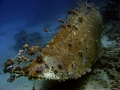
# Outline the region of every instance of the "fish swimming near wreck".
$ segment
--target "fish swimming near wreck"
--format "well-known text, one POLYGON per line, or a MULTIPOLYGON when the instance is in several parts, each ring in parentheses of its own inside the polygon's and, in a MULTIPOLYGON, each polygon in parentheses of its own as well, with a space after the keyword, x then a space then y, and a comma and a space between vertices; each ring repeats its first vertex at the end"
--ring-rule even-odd
MULTIPOLYGON (((60 19, 58 20, 62 23, 59 27, 59 31, 47 45, 44 49, 42 49, 38 46, 31 46, 31 47, 27 44, 23 45, 23 50, 20 50, 18 55, 13 58, 7 60, 6 64, 5 62, 5 67, 4 72, 11 66, 13 66, 12 70, 12 74, 16 74, 16 77, 25 76, 31 78, 40 79, 46 79, 64 81, 70 79, 76 79, 87 73, 91 71, 91 68, 96 61, 100 55, 101 45, 100 43, 102 26, 102 17, 100 14, 99 10, 92 4, 88 3, 78 2, 78 7, 65 11, 69 14, 66 17, 65 21, 64 21, 60 19), (35 55, 37 51, 40 51, 40 54, 38 55, 33 59, 27 57, 35 55), (21 67, 20 66, 22 62, 26 62, 25 66, 21 67), (18 63, 15 65, 14 61, 16 60, 17 58, 18 63)), ((48 32, 46 27, 44 32, 48 32)))

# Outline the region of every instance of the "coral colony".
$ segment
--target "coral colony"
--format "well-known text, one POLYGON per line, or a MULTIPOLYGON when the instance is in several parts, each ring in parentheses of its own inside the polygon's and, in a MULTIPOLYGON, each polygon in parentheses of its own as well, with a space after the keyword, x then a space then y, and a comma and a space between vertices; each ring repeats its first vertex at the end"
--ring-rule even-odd
POLYGON ((49 43, 48 42, 46 47, 42 49, 38 46, 31 46, 31 47, 27 44, 23 45, 23 50, 19 50, 19 51, 18 55, 13 58, 7 60, 7 61, 4 66, 5 66, 4 72, 6 73, 9 72, 10 74, 10 78, 6 81, 11 82, 16 78, 23 76, 27 77, 30 79, 36 79, 40 80, 43 79, 64 81, 70 79, 77 79, 83 75, 90 72, 93 65, 96 61, 100 54, 99 55, 100 47, 100 42, 102 26, 102 18, 98 10, 93 4, 84 2, 78 1, 78 7, 74 8, 75 9, 70 9, 66 11, 68 14, 65 21, 58 19, 58 21, 62 23, 59 27, 59 31, 55 36, 49 33, 47 29, 48 28, 44 28, 44 32, 46 32, 52 36, 53 36, 53 38, 49 43), (41 53, 34 58, 30 58, 30 56, 32 56, 36 55, 37 50, 41 53))

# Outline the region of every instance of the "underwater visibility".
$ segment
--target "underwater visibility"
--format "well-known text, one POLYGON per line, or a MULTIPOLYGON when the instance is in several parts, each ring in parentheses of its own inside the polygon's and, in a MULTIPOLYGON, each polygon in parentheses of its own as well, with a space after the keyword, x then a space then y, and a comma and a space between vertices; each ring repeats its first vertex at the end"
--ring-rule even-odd
POLYGON ((119 0, 103 0, 99 1, 93 0, 58 0, 54 1, 42 0, 22 0, 18 1, 12 0, 1 0, 0 4, 2 15, 0 15, 0 40, 1 44, 0 49, 1 49, 0 60, 1 60, 0 65, 0 77, 1 81, 0 86, 0 90, 120 90, 120 39, 119 20, 120 16, 119 9, 120 9, 119 0))

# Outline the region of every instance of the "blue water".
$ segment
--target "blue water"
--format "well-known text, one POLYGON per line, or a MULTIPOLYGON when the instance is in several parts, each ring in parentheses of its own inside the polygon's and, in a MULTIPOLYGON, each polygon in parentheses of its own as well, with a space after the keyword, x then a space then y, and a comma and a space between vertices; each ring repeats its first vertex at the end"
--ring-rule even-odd
MULTIPOLYGON (((22 49, 22 46, 20 49, 20 44, 24 44, 24 40, 22 43, 21 35, 27 35, 29 34, 30 37, 32 37, 31 33, 37 32, 41 35, 41 39, 43 44, 37 42, 35 43, 40 45, 38 46, 45 47, 46 43, 52 38, 47 33, 43 32, 44 27, 45 27, 54 35, 57 29, 57 25, 58 27, 60 24, 57 19, 63 19, 64 21, 66 14, 67 16, 66 11, 68 9, 74 8, 76 5, 77 0, 0 0, 0 90, 31 90, 33 82, 28 82, 26 78, 20 77, 22 78, 16 79, 13 83, 9 83, 6 81, 9 76, 9 74, 5 74, 3 73, 4 63, 7 59, 7 58, 11 58, 18 54, 17 50, 22 49), (22 30, 26 32, 26 34, 24 32, 21 34, 20 33, 21 29, 22 30), (16 41, 20 38, 19 43, 18 41, 16 45, 16 41), (15 36, 16 35, 18 36, 15 36)), ((43 85, 44 81, 38 81, 38 83, 36 83, 37 89, 38 90, 42 87, 42 85, 46 87, 47 86, 43 85)), ((101 1, 97 2, 96 0, 90 0, 97 5, 101 5, 100 4, 101 1)), ((30 38, 31 42, 35 42, 30 38)), ((84 0, 82 1, 86 1, 88 0, 84 0)), ((39 38, 34 38, 37 39, 39 38)))

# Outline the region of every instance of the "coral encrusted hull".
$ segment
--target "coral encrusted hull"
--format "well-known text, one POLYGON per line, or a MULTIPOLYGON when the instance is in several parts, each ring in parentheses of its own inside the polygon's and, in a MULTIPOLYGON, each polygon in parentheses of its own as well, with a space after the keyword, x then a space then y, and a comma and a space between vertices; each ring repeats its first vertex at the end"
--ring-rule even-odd
MULTIPOLYGON (((59 26, 59 30, 55 36, 53 36, 52 34, 53 38, 50 42, 48 42, 46 48, 42 49, 38 46, 33 46, 29 47, 28 43, 23 46, 23 50, 20 50, 18 55, 13 58, 7 60, 4 71, 5 73, 9 72, 11 76, 8 80, 8 82, 12 82, 15 78, 16 77, 24 76, 29 77, 30 80, 31 78, 38 79, 48 79, 55 80, 64 81, 68 79, 76 79, 87 73, 91 72, 91 68, 96 61, 100 55, 101 45, 100 43, 102 26, 102 18, 99 11, 98 12, 98 8, 95 7, 91 4, 78 2, 79 6, 74 9, 71 9, 66 11, 68 14, 65 21, 58 19, 62 24, 59 26), (33 59, 29 59, 30 54, 31 56, 36 54, 36 51, 40 51, 40 54, 33 59), (13 66, 16 62, 12 62, 17 58, 17 64, 13 66), (26 62, 25 63, 26 66, 20 67, 23 65, 22 62, 26 62), (23 54, 25 51, 26 55, 27 56, 23 56, 24 54, 23 54)), ((44 28, 44 31, 51 35, 48 31, 47 32, 47 28, 44 28)))
POLYGON ((80 77, 82 76, 80 75, 85 75, 86 73, 91 71, 91 68, 92 66, 96 61, 99 56, 100 52, 100 42, 102 26, 102 18, 97 8, 94 7, 89 5, 82 5, 82 7, 81 8, 77 8, 74 10, 67 10, 68 14, 64 23, 60 25, 60 29, 59 31, 47 45, 42 51, 35 59, 36 60, 32 61, 30 65, 28 66, 29 76, 38 78, 39 79, 47 79, 58 80, 63 81, 69 79, 76 79, 80 77))

